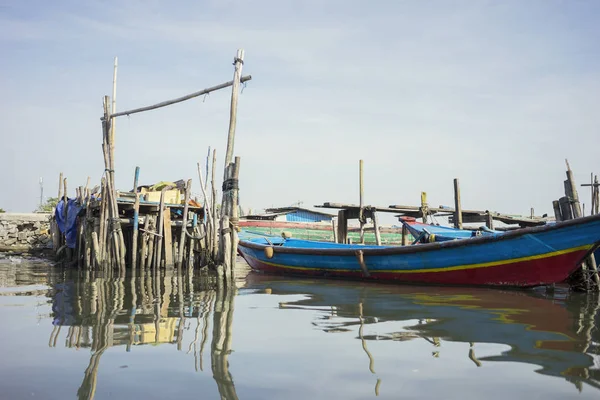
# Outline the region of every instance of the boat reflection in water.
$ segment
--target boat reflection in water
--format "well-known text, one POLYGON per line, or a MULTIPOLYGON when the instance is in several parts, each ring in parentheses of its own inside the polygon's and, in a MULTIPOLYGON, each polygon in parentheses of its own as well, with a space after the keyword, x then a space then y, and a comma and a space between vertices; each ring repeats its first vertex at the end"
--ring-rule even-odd
MULTIPOLYGON (((335 318, 315 318, 313 325, 327 332, 343 332, 356 331, 368 358, 369 368, 372 373, 375 360, 366 343, 376 340, 404 341, 421 339, 430 342, 434 348, 433 356, 437 357, 443 341, 466 343, 465 357, 469 357, 477 368, 489 362, 514 362, 540 365, 537 373, 566 379, 581 390, 584 383, 600 390, 600 334, 594 325, 600 326, 598 315, 599 301, 598 296, 557 290, 555 294, 549 295, 542 291, 503 291, 493 289, 396 285, 358 284, 345 281, 297 279, 251 273, 247 278, 247 287, 277 295, 307 295, 304 299, 280 303, 280 308, 293 308, 324 311, 330 309, 335 318), (415 325, 403 326, 402 331, 373 335, 363 335, 364 326, 390 321, 415 321, 415 325), (477 346, 480 342, 507 345, 510 349, 494 356, 477 357, 477 346)), ((377 394, 379 383, 378 379, 375 390, 377 394)))
POLYGON ((80 399, 93 399, 97 388, 99 364, 104 352, 114 346, 124 346, 128 352, 133 346, 165 344, 175 345, 178 351, 194 354, 196 371, 204 371, 203 354, 210 336, 210 356, 212 373, 222 399, 237 399, 233 378, 229 372, 228 356, 231 350, 232 336, 231 329, 236 289, 227 291, 216 291, 214 278, 197 279, 189 275, 178 274, 173 270, 161 272, 160 276, 143 275, 133 278, 106 278, 88 273, 68 273, 51 283, 51 292, 54 330, 50 334, 49 347, 55 347, 64 340, 66 348, 91 348, 90 359, 77 394, 80 399), (193 334, 193 338, 186 338, 187 348, 183 348, 185 330, 193 334), (212 322, 212 332, 208 331, 212 322))

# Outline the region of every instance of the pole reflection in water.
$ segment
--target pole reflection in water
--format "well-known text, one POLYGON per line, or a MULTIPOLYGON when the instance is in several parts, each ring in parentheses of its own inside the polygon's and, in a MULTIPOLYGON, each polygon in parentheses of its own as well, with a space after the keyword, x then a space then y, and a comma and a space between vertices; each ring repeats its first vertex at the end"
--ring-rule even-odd
POLYGON ((600 333, 595 324, 600 308, 598 294, 565 293, 558 297, 548 297, 541 291, 504 291, 492 289, 402 286, 368 284, 362 285, 342 281, 298 279, 252 274, 247 277, 248 287, 280 296, 305 295, 303 299, 281 303, 280 308, 308 310, 317 313, 325 308, 335 308, 337 319, 317 317, 313 325, 326 332, 343 334, 358 328, 358 338, 369 360, 369 371, 375 375, 374 365, 378 355, 367 347, 368 341, 400 341, 423 340, 431 344, 433 358, 441 358, 445 342, 466 343, 465 357, 478 369, 490 362, 510 362, 539 365, 536 373, 565 379, 581 391, 584 384, 600 390, 599 345, 600 333), (476 352, 477 344, 507 345, 510 349, 499 354, 477 357, 476 352), (391 322, 404 322, 400 331, 371 333, 381 330, 376 327, 391 322), (373 326, 366 335, 369 325, 373 326))
POLYGON ((232 328, 235 296, 237 289, 217 291, 214 278, 194 279, 185 271, 186 276, 174 270, 140 271, 137 275, 124 278, 113 278, 74 271, 61 282, 55 282, 52 298, 53 320, 54 326, 49 338, 49 347, 56 347, 61 333, 66 329, 65 346, 69 348, 90 348, 90 358, 77 394, 79 399, 93 399, 98 385, 98 373, 103 355, 110 347, 123 346, 127 352, 132 352, 135 346, 165 344, 174 345, 174 351, 183 351, 184 332, 188 331, 194 335, 187 347, 187 355, 193 352, 195 372, 204 371, 203 360, 204 350, 210 335, 211 363, 212 374, 222 399, 238 399, 230 370, 228 358, 232 348, 232 328), (186 324, 193 321, 196 325, 194 329, 186 328, 186 324), (211 315, 213 328, 211 336, 209 330, 211 315))

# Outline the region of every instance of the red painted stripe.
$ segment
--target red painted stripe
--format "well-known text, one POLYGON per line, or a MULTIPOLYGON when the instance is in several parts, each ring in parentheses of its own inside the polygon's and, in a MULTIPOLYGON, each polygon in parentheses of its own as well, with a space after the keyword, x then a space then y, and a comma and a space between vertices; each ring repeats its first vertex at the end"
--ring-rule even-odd
POLYGON ((576 267, 578 262, 586 255, 586 249, 574 252, 552 256, 547 258, 508 263, 490 267, 430 273, 410 273, 372 272, 370 278, 364 278, 361 271, 349 272, 314 270, 294 270, 267 264, 250 257, 244 257, 248 263, 253 269, 275 273, 283 273, 295 275, 341 277, 350 277, 375 280, 416 283, 463 285, 478 285, 519 286, 526 287, 559 283, 565 280, 576 267))

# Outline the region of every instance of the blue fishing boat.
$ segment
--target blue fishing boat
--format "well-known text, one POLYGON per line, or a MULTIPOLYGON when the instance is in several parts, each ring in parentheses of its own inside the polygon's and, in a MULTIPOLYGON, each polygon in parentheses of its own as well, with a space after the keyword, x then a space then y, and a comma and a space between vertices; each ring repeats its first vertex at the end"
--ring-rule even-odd
POLYGON ((479 230, 467 230, 441 226, 421 223, 412 221, 408 222, 401 219, 400 221, 408 230, 415 239, 415 242, 427 243, 436 242, 441 242, 460 239, 464 239, 482 236, 497 236, 503 234, 504 232, 492 230, 482 226, 479 230))
POLYGON ((378 246, 309 241, 290 238, 261 237, 241 240, 238 248, 241 255, 253 269, 268 272, 298 275, 343 277, 412 283, 531 287, 563 282, 600 244, 600 214, 552 224, 510 231, 498 235, 493 234, 461 239, 421 244, 413 246, 378 246))

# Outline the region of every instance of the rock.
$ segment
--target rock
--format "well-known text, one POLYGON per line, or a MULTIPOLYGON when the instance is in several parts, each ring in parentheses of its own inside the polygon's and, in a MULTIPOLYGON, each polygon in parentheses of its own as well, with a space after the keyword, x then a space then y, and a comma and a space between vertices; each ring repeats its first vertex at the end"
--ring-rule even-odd
POLYGON ((18 241, 17 240, 16 238, 11 238, 4 241, 4 243, 5 245, 9 246, 14 244, 18 241))
POLYGON ((11 234, 16 234, 18 232, 18 228, 16 226, 14 227, 10 227, 9 225, 8 233, 11 234))
POLYGON ((42 223, 38 221, 36 221, 33 225, 34 228, 39 229, 41 227, 42 223))
POLYGON ((26 232, 19 232, 17 237, 19 241, 23 241, 27 240, 28 235, 27 234, 26 232))
POLYGON ((10 238, 17 238, 18 233, 16 232, 12 233, 9 233, 7 237, 10 238))

